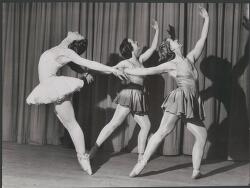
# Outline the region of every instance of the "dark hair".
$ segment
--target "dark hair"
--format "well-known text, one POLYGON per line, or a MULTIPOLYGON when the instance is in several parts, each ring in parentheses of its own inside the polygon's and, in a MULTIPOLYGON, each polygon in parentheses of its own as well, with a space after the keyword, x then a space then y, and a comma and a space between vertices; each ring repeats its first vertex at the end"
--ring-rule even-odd
POLYGON ((124 58, 128 59, 132 57, 132 54, 133 48, 131 44, 128 40, 128 38, 125 38, 120 45, 120 48, 119 49, 121 54, 124 58))
MULTIPOLYGON (((68 48, 73 50, 74 51, 79 55, 83 54, 86 51, 88 42, 87 43, 87 39, 83 39, 81 40, 75 40, 71 43, 68 46, 68 48)), ((80 65, 76 64, 73 62, 69 62, 67 65, 74 71, 78 73, 83 73, 85 72, 81 67, 80 65)))
POLYGON ((175 53, 171 50, 170 46, 170 42, 169 42, 166 37, 161 43, 159 47, 159 52, 158 50, 159 55, 160 59, 159 57, 159 62, 161 63, 165 62, 170 61, 175 58, 175 53))
POLYGON ((86 50, 87 48, 88 43, 87 39, 83 39, 79 40, 75 40, 68 45, 68 48, 73 50, 74 51, 79 55, 83 54, 86 50))

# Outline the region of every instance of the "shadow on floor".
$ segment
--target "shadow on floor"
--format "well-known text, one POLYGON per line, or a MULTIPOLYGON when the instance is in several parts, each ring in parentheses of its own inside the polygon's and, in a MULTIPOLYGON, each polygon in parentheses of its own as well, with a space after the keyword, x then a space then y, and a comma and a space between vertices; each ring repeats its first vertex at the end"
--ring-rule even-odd
MULTIPOLYGON (((232 164, 217 168, 206 173, 203 173, 202 178, 208 177, 211 176, 225 172, 241 166, 245 165, 249 163, 249 161, 240 161, 238 162, 233 162, 233 164, 232 164)), ((143 177, 153 175, 155 175, 167 172, 172 171, 189 167, 192 167, 192 163, 190 162, 191 163, 186 163, 177 165, 160 170, 156 171, 151 171, 140 175, 137 177, 143 177)), ((224 160, 214 160, 212 161, 204 161, 203 160, 202 165, 207 164, 213 164, 221 162, 224 162, 224 160)))

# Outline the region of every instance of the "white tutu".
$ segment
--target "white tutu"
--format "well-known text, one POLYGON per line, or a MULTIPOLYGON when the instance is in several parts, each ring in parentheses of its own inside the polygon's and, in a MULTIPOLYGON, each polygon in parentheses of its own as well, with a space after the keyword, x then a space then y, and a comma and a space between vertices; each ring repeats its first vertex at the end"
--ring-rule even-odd
POLYGON ((36 86, 27 98, 26 101, 29 104, 46 104, 60 101, 66 97, 68 95, 76 91, 79 91, 83 86, 84 82, 81 80, 76 78, 64 76, 52 76, 54 77, 50 77, 45 80, 43 80, 40 84, 36 86))

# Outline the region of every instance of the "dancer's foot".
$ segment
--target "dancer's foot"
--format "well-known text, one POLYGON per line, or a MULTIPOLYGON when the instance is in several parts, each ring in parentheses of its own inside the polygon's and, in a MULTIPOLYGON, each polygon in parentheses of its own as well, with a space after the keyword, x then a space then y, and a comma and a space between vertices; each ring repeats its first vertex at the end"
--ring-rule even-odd
POLYGON ((142 159, 141 160, 137 162, 137 163, 134 167, 130 174, 129 175, 130 177, 134 177, 140 174, 140 173, 146 165, 148 163, 142 159))
POLYGON ((202 177, 202 175, 200 171, 198 170, 193 169, 195 170, 193 170, 192 179, 198 179, 202 177))
POLYGON ((82 154, 78 153, 77 154, 78 161, 82 169, 88 173, 90 175, 92 175, 92 170, 90 165, 89 156, 89 155, 85 153, 86 154, 82 154))

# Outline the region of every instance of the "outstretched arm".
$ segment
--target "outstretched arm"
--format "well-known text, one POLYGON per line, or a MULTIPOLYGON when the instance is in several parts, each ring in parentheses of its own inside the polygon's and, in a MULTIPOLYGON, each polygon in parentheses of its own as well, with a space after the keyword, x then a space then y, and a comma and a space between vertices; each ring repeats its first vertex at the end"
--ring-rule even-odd
POLYGON ((145 68, 126 69, 124 69, 124 72, 128 74, 141 76, 148 75, 152 75, 166 73, 170 71, 175 69, 175 64, 171 61, 164 63, 155 67, 145 68))
POLYGON ((62 54, 67 57, 71 61, 81 66, 89 68, 89 69, 97 71, 108 74, 112 74, 111 73, 123 80, 124 79, 126 79, 126 75, 117 69, 102 64, 95 61, 88 60, 81 57, 72 50, 70 49, 63 49, 62 54))
POLYGON ((193 62, 197 62, 196 61, 199 57, 200 56, 202 51, 204 47, 205 42, 207 38, 208 31, 209 25, 209 17, 207 12, 204 8, 200 7, 199 6, 200 10, 200 14, 202 18, 203 17, 204 18, 204 22, 202 30, 200 39, 197 42, 194 48, 187 56, 187 58, 193 62))
POLYGON ((155 35, 150 48, 139 57, 139 61, 142 63, 148 59, 153 53, 156 50, 158 41, 159 31, 158 25, 157 21, 153 20, 153 24, 152 26, 155 30, 155 35))

